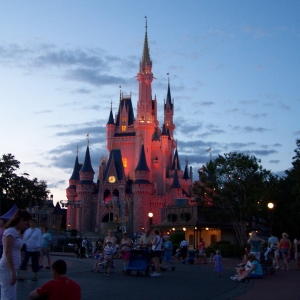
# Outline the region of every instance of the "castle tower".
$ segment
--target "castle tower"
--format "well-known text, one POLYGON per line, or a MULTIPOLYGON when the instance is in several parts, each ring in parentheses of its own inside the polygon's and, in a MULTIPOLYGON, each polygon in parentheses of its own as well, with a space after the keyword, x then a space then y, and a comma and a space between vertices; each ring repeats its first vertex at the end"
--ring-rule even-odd
POLYGON ((69 186, 66 190, 66 196, 70 204, 67 209, 67 223, 69 228, 72 229, 76 228, 76 211, 74 207, 74 202, 77 197, 76 189, 76 185, 80 182, 79 172, 82 166, 83 165, 79 163, 78 158, 78 147, 75 161, 72 174, 69 180, 69 186))
POLYGON ((132 191, 134 195, 133 214, 134 215, 133 226, 134 231, 140 231, 142 227, 146 228, 148 225, 148 214, 150 211, 150 200, 152 192, 152 185, 149 179, 150 174, 150 170, 147 165, 144 147, 142 144, 141 148, 139 160, 138 164, 135 170, 135 180, 132 186, 132 191))
POLYGON ((152 62, 150 58, 150 53, 148 44, 147 27, 147 20, 146 22, 146 26, 142 58, 140 62, 140 67, 139 72, 136 77, 139 83, 139 93, 137 107, 137 116, 136 120, 134 124, 134 128, 136 133, 135 148, 135 165, 137 164, 139 157, 139 151, 143 142, 144 143, 146 160, 148 165, 151 170, 151 147, 152 137, 155 131, 155 127, 158 125, 157 116, 157 110, 156 99, 152 101, 152 83, 153 79, 152 66, 152 62))
POLYGON ((111 103, 111 108, 108 121, 106 125, 106 147, 109 152, 111 151, 113 143, 113 139, 115 130, 115 125, 113 117, 112 109, 112 105, 111 103))
POLYGON ((92 196, 95 189, 95 185, 93 179, 95 173, 92 167, 90 157, 89 146, 87 146, 85 156, 84 162, 79 172, 80 181, 77 185, 76 189, 78 198, 76 205, 76 209, 78 210, 76 214, 77 219, 76 220, 76 227, 79 231, 83 232, 87 231, 91 231, 92 227, 92 211, 93 213, 92 204, 92 196))

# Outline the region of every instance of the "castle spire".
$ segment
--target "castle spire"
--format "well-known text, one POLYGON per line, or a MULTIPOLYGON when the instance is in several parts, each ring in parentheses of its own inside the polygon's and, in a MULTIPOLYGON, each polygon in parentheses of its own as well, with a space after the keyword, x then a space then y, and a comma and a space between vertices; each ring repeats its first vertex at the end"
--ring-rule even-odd
POLYGON ((145 16, 146 21, 145 26, 145 32, 144 45, 143 49, 142 60, 141 62, 142 64, 151 63, 150 54, 148 43, 147 28, 147 16, 145 16))
POLYGON ((114 120, 112 110, 112 101, 111 103, 111 107, 110 112, 109 119, 107 123, 107 125, 114 125, 114 120))

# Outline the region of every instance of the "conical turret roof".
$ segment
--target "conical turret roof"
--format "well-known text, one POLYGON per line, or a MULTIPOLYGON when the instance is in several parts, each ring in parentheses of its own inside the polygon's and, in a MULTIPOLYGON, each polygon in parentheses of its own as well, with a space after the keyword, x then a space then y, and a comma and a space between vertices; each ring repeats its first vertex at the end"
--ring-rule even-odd
POLYGON ((173 181, 171 187, 171 189, 176 188, 181 188, 179 181, 177 169, 176 168, 174 175, 173 181))
POLYGON ((78 159, 78 155, 77 153, 74 165, 73 172, 69 180, 80 180, 79 173, 80 170, 82 166, 83 165, 79 164, 78 159))
POLYGON ((174 157, 171 170, 181 170, 180 162, 179 160, 177 148, 176 148, 174 157))
POLYGON ((135 170, 136 171, 150 171, 150 170, 147 165, 145 154, 144 147, 144 145, 142 145, 140 153, 139 161, 137 166, 135 170))
POLYGON ((89 146, 87 146, 84 162, 81 169, 80 168, 80 172, 93 172, 94 174, 94 170, 93 170, 90 157, 89 146))

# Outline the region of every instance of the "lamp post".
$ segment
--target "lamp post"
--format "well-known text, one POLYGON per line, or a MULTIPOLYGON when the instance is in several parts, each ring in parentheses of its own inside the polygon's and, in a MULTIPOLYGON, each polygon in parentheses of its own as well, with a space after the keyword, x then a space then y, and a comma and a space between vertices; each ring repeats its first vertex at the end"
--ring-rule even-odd
POLYGON ((272 226, 273 212, 274 204, 271 202, 270 201, 267 205, 267 206, 269 210, 269 214, 270 230, 270 235, 272 232, 272 226))
POLYGON ((149 219, 149 227, 152 225, 153 221, 153 213, 151 212, 148 213, 148 219, 149 217, 148 221, 149 219))

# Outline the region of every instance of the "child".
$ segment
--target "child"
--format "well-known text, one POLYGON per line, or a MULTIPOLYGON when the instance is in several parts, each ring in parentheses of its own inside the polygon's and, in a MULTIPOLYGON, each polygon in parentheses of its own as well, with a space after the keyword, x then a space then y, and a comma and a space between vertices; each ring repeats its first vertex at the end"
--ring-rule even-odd
POLYGON ((105 248, 103 250, 104 254, 104 258, 106 261, 106 266, 107 276, 109 276, 111 267, 112 265, 114 250, 114 248, 112 246, 112 242, 110 241, 109 240, 106 244, 105 248))
POLYGON ((174 268, 172 258, 173 249, 173 245, 171 241, 169 236, 164 236, 163 238, 164 242, 163 249, 163 264, 162 268, 163 270, 167 270, 168 269, 168 265, 169 263, 172 267, 171 270, 173 271, 175 270, 175 266, 174 268))
POLYGON ((92 272, 100 272, 99 270, 99 266, 104 263, 104 255, 103 251, 101 254, 100 250, 99 250, 94 257, 96 260, 96 261, 92 270, 92 272))
POLYGON ((215 267, 214 271, 219 278, 220 274, 223 270, 222 262, 222 258, 220 250, 218 250, 217 249, 216 254, 213 259, 215 263, 215 267))

